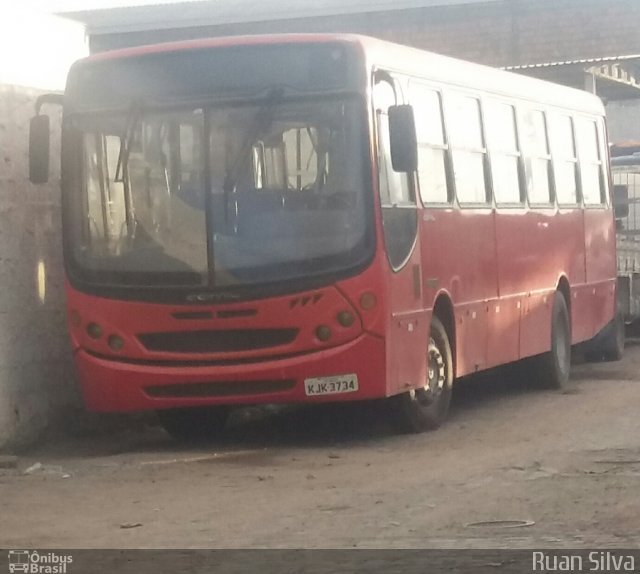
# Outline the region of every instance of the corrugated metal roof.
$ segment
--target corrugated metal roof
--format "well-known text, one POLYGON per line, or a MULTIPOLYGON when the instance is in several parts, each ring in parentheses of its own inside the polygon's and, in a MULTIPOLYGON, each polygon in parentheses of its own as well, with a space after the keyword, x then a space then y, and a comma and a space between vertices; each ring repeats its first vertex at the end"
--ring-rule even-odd
POLYGON ((562 61, 540 63, 509 66, 503 69, 575 87, 587 89, 610 101, 617 101, 640 98, 640 54, 625 54, 623 55, 587 58, 562 61))
POLYGON ((500 0, 322 0, 312 1, 290 0, 198 0, 190 2, 127 7, 69 12, 64 13, 65 17, 85 23, 90 34, 102 34, 200 26, 207 26, 328 16, 402 10, 407 9, 495 2, 500 0))
POLYGON ((504 67, 505 70, 516 71, 537 69, 538 68, 547 68, 564 66, 587 65, 593 65, 611 63, 620 61, 639 60, 640 56, 638 53, 633 55, 623 55, 603 57, 578 59, 573 60, 539 63, 528 64, 509 66, 504 67))

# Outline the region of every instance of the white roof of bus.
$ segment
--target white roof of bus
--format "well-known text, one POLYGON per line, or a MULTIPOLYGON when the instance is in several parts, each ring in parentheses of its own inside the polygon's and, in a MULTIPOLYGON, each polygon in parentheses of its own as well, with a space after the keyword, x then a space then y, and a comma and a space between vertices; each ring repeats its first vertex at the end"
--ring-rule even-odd
POLYGON ((511 72, 430 52, 366 37, 355 37, 368 47, 372 64, 387 69, 421 76, 428 80, 526 100, 541 102, 547 105, 568 108, 591 114, 604 115, 604 106, 600 98, 585 91, 511 72))
POLYGON ((522 99, 596 115, 605 115, 602 101, 596 96, 584 91, 510 72, 370 37, 352 34, 323 34, 287 34, 256 36, 239 36, 191 40, 148 46, 132 47, 93 55, 88 59, 99 59, 133 55, 141 53, 193 49, 249 43, 254 44, 284 42, 298 43, 308 41, 341 41, 359 44, 365 48, 370 65, 393 71, 418 76, 427 80, 522 99))

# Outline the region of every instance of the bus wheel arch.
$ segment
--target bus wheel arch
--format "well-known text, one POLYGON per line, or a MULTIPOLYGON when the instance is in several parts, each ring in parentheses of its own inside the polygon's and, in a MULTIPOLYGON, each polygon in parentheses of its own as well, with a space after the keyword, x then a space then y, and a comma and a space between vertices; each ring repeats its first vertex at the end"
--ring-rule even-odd
POLYGON ((556 291, 556 293, 560 293, 564 298, 568 313, 570 334, 572 331, 572 311, 571 290, 569 282, 567 278, 563 275, 559 279, 556 291))
POLYGON ((444 294, 440 294, 437 298, 433 310, 433 317, 437 318, 442 324, 446 331, 451 349, 453 375, 455 380, 457 361, 456 325, 453 305, 450 298, 444 294))
POLYGON ((452 395, 454 377, 453 340, 453 329, 455 325, 451 306, 447 307, 445 298, 444 303, 436 304, 432 316, 426 352, 426 370, 424 384, 421 386, 391 398, 392 413, 398 428, 403 432, 416 433, 437 429, 445 420, 448 413, 452 395))

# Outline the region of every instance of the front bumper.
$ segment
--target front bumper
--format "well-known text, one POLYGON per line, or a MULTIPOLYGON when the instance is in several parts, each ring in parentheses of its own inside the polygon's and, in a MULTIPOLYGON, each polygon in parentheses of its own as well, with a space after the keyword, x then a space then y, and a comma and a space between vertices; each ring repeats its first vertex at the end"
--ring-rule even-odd
POLYGON ((183 363, 179 365, 120 361, 94 355, 80 348, 75 352, 75 361, 86 406, 89 410, 105 412, 130 412, 170 408, 212 405, 241 405, 275 403, 302 403, 337 402, 380 398, 387 395, 385 350, 384 339, 368 334, 363 334, 353 341, 335 347, 291 357, 243 364, 194 366, 183 363), (354 392, 328 395, 305 396, 304 379, 326 377, 356 373, 360 388, 354 392))

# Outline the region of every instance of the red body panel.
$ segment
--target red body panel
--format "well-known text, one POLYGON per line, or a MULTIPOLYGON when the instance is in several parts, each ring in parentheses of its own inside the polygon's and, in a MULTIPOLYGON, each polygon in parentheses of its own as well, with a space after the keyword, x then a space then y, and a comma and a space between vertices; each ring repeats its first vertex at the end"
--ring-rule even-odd
POLYGON ((425 310, 422 298, 422 274, 420 256, 420 247, 419 243, 414 246, 413 251, 407 263, 399 271, 386 273, 388 327, 386 332, 387 350, 387 359, 389 378, 388 386, 390 394, 395 394, 417 386, 426 380, 426 362, 428 343, 430 317, 425 310))
POLYGON ((443 290, 450 295, 456 314, 456 336, 457 362, 456 375, 461 376, 487 367, 487 346, 489 327, 488 303, 496 300, 497 290, 494 215, 490 209, 460 209, 424 210, 421 219, 421 237, 423 257, 423 274, 426 282, 425 303, 430 308, 434 306, 436 293, 443 290))

